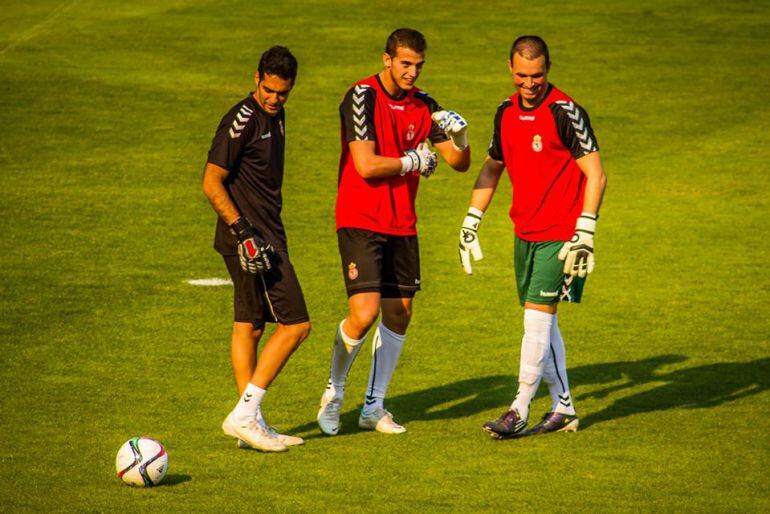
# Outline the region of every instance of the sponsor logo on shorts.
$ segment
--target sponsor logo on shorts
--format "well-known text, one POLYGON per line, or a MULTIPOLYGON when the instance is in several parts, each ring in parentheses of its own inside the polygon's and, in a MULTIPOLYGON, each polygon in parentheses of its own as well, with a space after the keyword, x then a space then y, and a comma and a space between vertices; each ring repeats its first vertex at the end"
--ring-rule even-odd
POLYGON ((415 279, 415 285, 420 285, 421 281, 419 278, 417 279, 415 279))
POLYGON ((348 276, 350 280, 355 280, 358 278, 359 274, 356 263, 352 262, 351 262, 348 267, 348 276))
POLYGON ((557 291, 552 292, 548 292, 541 290, 539 294, 540 294, 541 297, 548 297, 550 298, 558 296, 559 292, 557 291))
POLYGON ((532 147, 535 152, 539 152, 542 151, 543 147, 542 142, 542 137, 539 135, 534 135, 532 143, 532 147))

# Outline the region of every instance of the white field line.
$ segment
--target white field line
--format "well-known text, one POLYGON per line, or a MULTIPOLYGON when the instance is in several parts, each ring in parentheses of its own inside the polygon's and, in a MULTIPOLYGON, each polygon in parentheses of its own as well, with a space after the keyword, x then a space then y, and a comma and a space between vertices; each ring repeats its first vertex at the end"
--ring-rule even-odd
POLYGON ((232 286, 233 284, 230 279, 214 278, 208 278, 202 279, 187 280, 186 283, 197 286, 207 286, 211 287, 226 286, 232 286))
POLYGON ((63 2, 53 9, 50 14, 43 19, 43 20, 24 32, 17 38, 0 51, 0 57, 4 57, 7 52, 15 47, 32 39, 39 34, 44 32, 48 25, 49 25, 64 13, 69 10, 81 0, 72 0, 68 2, 63 2))

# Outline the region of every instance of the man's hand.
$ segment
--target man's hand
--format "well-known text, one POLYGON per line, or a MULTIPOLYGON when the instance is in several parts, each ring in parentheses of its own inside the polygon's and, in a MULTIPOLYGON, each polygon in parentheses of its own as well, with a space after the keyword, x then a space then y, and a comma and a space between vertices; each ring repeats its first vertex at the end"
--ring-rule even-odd
POLYGON ((586 213, 583 213, 577 220, 575 232, 570 241, 565 243, 559 253, 558 258, 565 261, 563 272, 567 275, 574 277, 575 276, 582 278, 591 273, 594 269, 593 240, 595 231, 597 216, 586 213))
POLYGON ((432 118, 451 140, 455 148, 459 151, 464 151, 468 146, 467 127, 467 123, 464 118, 454 111, 442 111, 433 112, 432 118))
POLYGON ((477 233, 483 213, 480 209, 470 207, 462 225, 459 242, 459 254, 461 263, 466 273, 472 275, 471 259, 471 255, 475 261, 483 260, 483 256, 477 233))
POLYGON ((429 147, 423 142, 418 145, 415 149, 411 149, 406 151, 404 156, 400 158, 402 163, 401 175, 412 172, 416 172, 427 178, 434 172, 438 164, 437 155, 429 149, 429 147))
POLYGON ((238 239, 238 252, 241 268, 248 273, 257 274, 263 274, 271 269, 270 255, 274 252, 272 246, 266 243, 259 234, 248 219, 244 217, 239 217, 230 227, 232 231, 238 239))

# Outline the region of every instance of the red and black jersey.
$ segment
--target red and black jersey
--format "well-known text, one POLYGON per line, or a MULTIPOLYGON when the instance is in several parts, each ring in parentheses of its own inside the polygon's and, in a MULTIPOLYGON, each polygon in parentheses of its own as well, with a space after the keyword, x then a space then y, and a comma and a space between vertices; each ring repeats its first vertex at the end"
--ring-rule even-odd
MULTIPOLYGON (((284 130, 284 110, 273 116, 265 113, 254 98, 252 93, 232 107, 222 119, 214 136, 208 156, 208 162, 226 169, 230 172, 223 184, 240 214, 248 218, 266 241, 277 249, 286 249, 286 235, 281 219, 285 137, 284 130)), ((221 255, 236 255, 237 241, 223 221, 218 217, 214 247, 221 255)))
POLYGON ((357 228, 390 235, 416 235, 415 200, 419 184, 419 175, 410 173, 403 176, 365 179, 356 170, 348 145, 351 141, 376 141, 375 154, 397 158, 427 139, 434 143, 446 141, 447 137, 431 119, 431 114, 442 108, 426 93, 415 87, 399 100, 390 96, 377 75, 358 81, 347 93, 340 106, 342 149, 339 166, 338 191, 336 206, 336 228, 357 228))
POLYGON ((518 93, 503 101, 498 108, 494 124, 494 133, 488 153, 491 158, 505 163, 513 188, 510 214, 518 237, 528 241, 567 241, 573 236, 576 221, 583 208, 585 178, 576 162, 578 158, 599 150, 587 113, 566 94, 549 84, 546 95, 538 105, 528 108, 523 105, 518 93))

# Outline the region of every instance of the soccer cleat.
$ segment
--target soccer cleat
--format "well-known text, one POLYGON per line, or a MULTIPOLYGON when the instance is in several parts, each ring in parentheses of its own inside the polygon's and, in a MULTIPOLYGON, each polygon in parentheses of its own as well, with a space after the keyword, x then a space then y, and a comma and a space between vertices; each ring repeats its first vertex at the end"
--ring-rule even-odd
POLYGON ((577 415, 571 415, 555 412, 549 412, 544 415, 539 423, 531 429, 527 431, 524 435, 537 435, 552 432, 576 432, 579 425, 579 420, 577 415))
POLYGON ((375 430, 382 433, 391 434, 398 434, 406 432, 406 428, 398 424, 394 421, 391 413, 383 408, 378 407, 373 412, 369 413, 361 412, 358 423, 360 428, 366 430, 375 430))
POLYGON ((483 429, 490 434, 493 438, 502 439, 515 438, 523 436, 527 426, 527 421, 522 419, 516 409, 511 409, 507 411, 496 420, 488 422, 483 425, 483 429))
MULTIPOLYGON (((281 434, 272 426, 266 427, 268 433, 275 437, 287 447, 303 445, 305 440, 300 437, 294 436, 286 434, 281 434)), ((241 449, 253 449, 250 445, 244 441, 238 438, 237 443, 237 447, 241 449)))
MULTIPOLYGON (((272 435, 255 419, 250 420, 245 423, 239 423, 234 420, 231 412, 226 418, 222 424, 223 432, 227 435, 241 440, 253 449, 266 452, 282 452, 288 450, 288 446, 272 435)), ((240 442, 237 446, 241 447, 240 442)))
POLYGON ((333 436, 338 434, 340 422, 340 414, 342 403, 342 398, 335 397, 329 398, 322 396, 319 410, 317 415, 317 419, 320 430, 326 435, 333 436))

